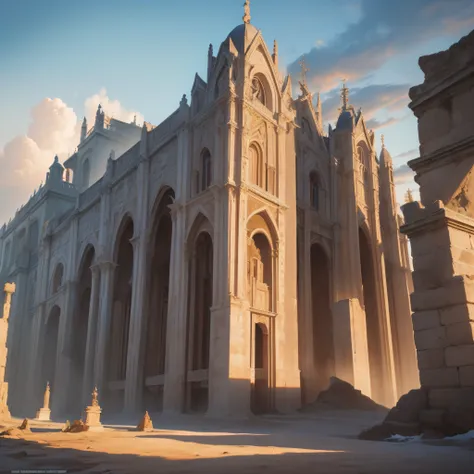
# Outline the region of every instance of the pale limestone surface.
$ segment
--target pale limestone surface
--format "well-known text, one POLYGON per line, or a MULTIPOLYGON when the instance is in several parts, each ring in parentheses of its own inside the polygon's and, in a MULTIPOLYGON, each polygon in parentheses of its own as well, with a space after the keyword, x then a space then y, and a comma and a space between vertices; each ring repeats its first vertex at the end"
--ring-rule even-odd
POLYGON ((474 187, 471 183, 474 161, 474 120, 470 104, 474 101, 474 31, 446 51, 420 58, 419 64, 425 74, 425 83, 410 89, 411 107, 418 119, 421 157, 408 163, 416 173, 416 179, 420 186, 421 203, 413 202, 403 206, 406 224, 402 230, 410 237, 414 269, 413 275, 414 291, 411 300, 421 384, 430 389, 429 398, 432 414, 424 414, 438 419, 439 423, 453 423, 462 430, 474 428, 474 212, 472 205, 474 187))
POLYGON ((7 339, 12 296, 15 292, 16 288, 14 283, 6 283, 1 294, 3 303, 2 310, 2 314, 0 320, 0 420, 6 420, 10 419, 10 411, 8 405, 8 383, 5 378, 8 348, 7 350, 7 339))
POLYGON ((99 107, 92 129, 84 122, 78 150, 63 164, 74 172, 71 184, 63 180, 64 167, 55 159, 45 184, 0 235, 2 254, 0 277, 14 276, 18 289, 13 306, 15 324, 10 329, 11 355, 8 374, 15 412, 28 412, 37 408, 46 379, 55 387, 50 407, 55 415, 70 413, 74 419, 87 402, 94 383, 101 391, 103 408, 109 412, 159 410, 170 413, 204 411, 210 416, 246 417, 252 412, 289 412, 314 399, 334 375, 351 383, 378 402, 391 406, 398 396, 419 384, 410 314, 411 279, 406 238, 399 233, 391 157, 385 147, 377 157, 374 133, 366 128, 363 115, 349 104, 349 90, 343 88, 343 107, 336 126, 325 135, 320 101, 314 105, 303 75, 298 98, 292 98, 292 80, 278 70, 278 44, 270 52, 260 31, 251 24, 247 2, 243 21, 224 40, 216 57, 209 47, 207 77, 195 76, 190 103, 184 95, 176 111, 157 127, 145 123, 142 129, 108 118, 99 107))

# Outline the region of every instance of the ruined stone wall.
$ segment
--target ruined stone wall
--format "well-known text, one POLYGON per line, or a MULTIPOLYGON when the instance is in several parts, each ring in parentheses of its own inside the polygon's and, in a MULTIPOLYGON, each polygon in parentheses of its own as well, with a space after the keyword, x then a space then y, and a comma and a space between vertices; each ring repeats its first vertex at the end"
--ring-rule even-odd
POLYGON ((474 31, 446 51, 420 58, 419 64, 425 74, 425 83, 410 90, 411 108, 417 117, 421 157, 408 163, 416 173, 416 180, 420 185, 421 204, 416 201, 403 206, 406 224, 400 229, 410 237, 414 268, 413 277, 414 291, 411 302, 421 384, 428 391, 428 405, 419 418, 423 425, 451 432, 464 431, 474 428, 474 210, 471 203, 474 190, 470 178, 474 163, 474 115, 467 106, 474 99, 474 31))

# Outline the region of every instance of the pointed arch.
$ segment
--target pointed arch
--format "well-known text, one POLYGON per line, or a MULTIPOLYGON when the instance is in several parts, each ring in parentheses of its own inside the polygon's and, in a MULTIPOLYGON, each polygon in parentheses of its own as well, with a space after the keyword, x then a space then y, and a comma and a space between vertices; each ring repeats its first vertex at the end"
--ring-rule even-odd
POLYGON ((203 231, 207 231, 210 235, 213 241, 213 228, 211 220, 202 206, 198 206, 194 211, 190 219, 191 225, 190 225, 186 234, 186 238, 187 248, 191 244, 192 240, 196 238, 199 233, 203 231))
POLYGON ((147 310, 145 345, 143 369, 143 377, 144 387, 143 394, 145 409, 152 411, 158 411, 162 410, 166 351, 166 338, 168 319, 168 303, 173 225, 170 206, 174 203, 175 193, 171 187, 166 186, 161 189, 154 204, 151 219, 151 223, 148 234, 148 252, 149 258, 146 273, 147 296, 146 305, 147 310))
POLYGON ((250 182, 262 188, 262 189, 266 189, 267 180, 266 179, 266 166, 264 158, 264 154, 262 149, 260 145, 254 140, 249 147, 249 175, 250 182))
POLYGON ((115 241, 114 245, 113 258, 114 262, 118 261, 119 246, 120 246, 122 236, 123 236, 124 232, 127 232, 127 235, 131 233, 129 239, 132 239, 134 236, 134 222, 132 216, 128 211, 123 216, 117 229, 115 236, 115 241))
POLYGON ((212 236, 213 230, 210 222, 202 213, 198 213, 191 227, 187 240, 187 259, 188 271, 187 306, 188 310, 187 323, 186 396, 185 406, 187 410, 205 412, 208 407, 209 360, 211 339, 211 310, 213 303, 214 270, 213 240, 212 236))
POLYGON ((249 234, 249 237, 252 237, 255 233, 260 232, 266 235, 270 243, 272 250, 278 250, 279 239, 277 227, 271 216, 265 208, 262 208, 257 210, 250 214, 247 220, 247 230, 249 234))

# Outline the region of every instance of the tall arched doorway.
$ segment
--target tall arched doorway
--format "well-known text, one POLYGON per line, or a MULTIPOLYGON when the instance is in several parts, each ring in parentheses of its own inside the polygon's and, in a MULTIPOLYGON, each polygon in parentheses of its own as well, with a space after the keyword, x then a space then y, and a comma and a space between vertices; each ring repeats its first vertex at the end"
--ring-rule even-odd
POLYGON ((311 267, 311 295, 313 331, 312 333, 313 343, 313 357, 315 372, 315 386, 318 391, 324 390, 328 387, 330 377, 334 375, 335 371, 335 361, 333 335, 333 325, 330 300, 330 272, 329 259, 320 244, 313 244, 310 251, 311 267))
POLYGON ((108 346, 107 391, 106 395, 109 405, 109 410, 113 412, 119 412, 123 410, 127 360, 131 311, 133 264, 133 246, 131 241, 134 234, 134 226, 131 218, 126 218, 122 223, 118 233, 116 247, 116 258, 117 267, 115 272, 110 342, 108 346))
POLYGON ((43 354, 41 378, 41 393, 43 393, 48 381, 51 385, 51 404, 54 397, 55 387, 54 388, 56 369, 58 333, 61 310, 56 304, 51 310, 48 318, 46 322, 46 327, 43 344, 43 354))
POLYGON ((208 407, 208 384, 209 376, 208 371, 209 367, 211 311, 213 294, 213 244, 209 233, 204 231, 199 233, 195 241, 189 268, 190 273, 188 295, 189 308, 188 325, 188 341, 186 403, 186 409, 192 412, 206 412, 208 407))
POLYGON ((266 235, 260 232, 253 235, 251 239, 248 251, 249 299, 251 309, 252 327, 251 390, 251 409, 254 414, 270 412, 273 406, 271 390, 271 338, 273 321, 270 315, 273 311, 273 279, 272 248, 266 235))
POLYGON ((156 212, 152 230, 151 244, 149 253, 150 257, 148 276, 148 313, 144 373, 144 406, 149 411, 161 411, 163 404, 163 393, 165 368, 168 301, 171 250, 172 222, 169 206, 173 203, 174 195, 173 191, 169 189, 161 199, 156 212))
POLYGON ((373 259, 372 254, 372 250, 366 233, 361 229, 359 229, 359 240, 361 268, 364 304, 366 316, 367 337, 372 397, 377 401, 382 402, 384 398, 384 381, 383 360, 381 340, 381 331, 377 308, 377 301, 373 259))
POLYGON ((74 314, 72 325, 71 340, 70 344, 72 348, 71 353, 71 367, 70 382, 68 402, 68 407, 71 411, 81 409, 82 401, 80 397, 74 396, 77 392, 82 390, 84 378, 85 362, 85 356, 89 319, 89 315, 92 281, 91 267, 93 263, 95 252, 94 247, 88 247, 84 253, 80 266, 78 279, 76 308, 74 314))

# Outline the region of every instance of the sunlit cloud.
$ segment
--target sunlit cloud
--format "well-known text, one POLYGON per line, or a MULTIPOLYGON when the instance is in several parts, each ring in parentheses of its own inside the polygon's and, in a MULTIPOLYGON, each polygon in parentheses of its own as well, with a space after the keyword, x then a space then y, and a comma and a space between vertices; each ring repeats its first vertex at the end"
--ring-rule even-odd
MULTIPOLYGON (((79 143, 80 131, 82 120, 75 111, 59 98, 45 98, 33 107, 30 112, 30 120, 26 134, 13 137, 0 151, 0 167, 2 171, 0 175, 0 225, 14 215, 16 209, 26 203, 31 194, 44 180, 49 167, 57 154, 62 162, 72 153, 79 143)), ((127 122, 131 122, 136 114, 138 124, 143 122, 143 115, 127 109, 117 100, 113 100, 108 97, 106 89, 102 89, 99 93, 92 95, 85 100, 84 109, 89 122, 89 128, 93 125, 96 111, 100 102, 106 114, 127 122)))

